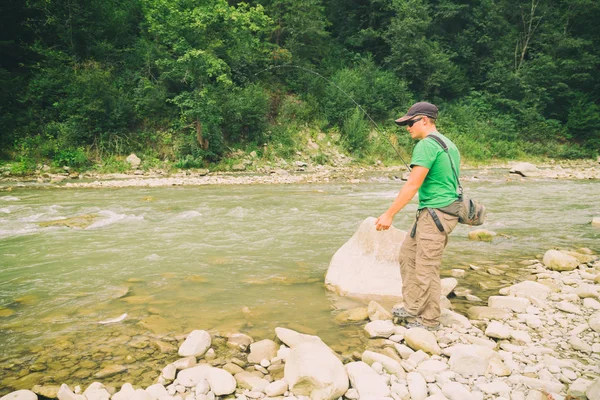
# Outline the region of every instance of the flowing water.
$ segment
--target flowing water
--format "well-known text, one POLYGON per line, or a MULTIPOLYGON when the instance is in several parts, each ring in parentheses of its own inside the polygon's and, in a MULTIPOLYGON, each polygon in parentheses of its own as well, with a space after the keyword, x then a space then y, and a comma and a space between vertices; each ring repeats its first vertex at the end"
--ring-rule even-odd
MULTIPOLYGON (((339 326, 333 319, 338 312, 361 304, 325 291, 323 281, 331 255, 354 233, 364 218, 381 214, 393 200, 402 182, 374 176, 370 183, 97 189, 55 189, 27 187, 0 194, 0 388, 30 388, 36 384, 86 384, 94 380, 150 384, 164 365, 177 358, 176 349, 183 335, 194 329, 209 329, 214 337, 238 330, 258 339, 274 337, 273 327, 284 326, 317 335, 342 354, 365 346, 362 325, 339 326), (61 226, 40 226, 41 222, 91 214, 91 224, 82 230, 61 226), (98 371, 115 365, 119 374, 110 377, 94 376, 98 371), (124 321, 108 324, 98 323, 126 314, 124 321)), ((472 179, 465 184, 469 194, 485 203, 489 211, 485 228, 504 234, 490 243, 467 241, 468 226, 457 226, 444 257, 443 276, 453 268, 467 269, 466 278, 458 280, 485 301, 486 297, 523 276, 518 261, 530 259, 552 247, 600 249, 600 229, 590 226, 591 217, 600 214, 600 185, 594 181, 540 180, 526 182, 506 178, 506 171, 496 171, 479 179, 472 179), (484 266, 503 264, 511 266, 504 275, 494 276, 468 268, 470 264, 484 266)), ((413 202, 396 217, 394 226, 409 229, 417 205, 413 202)), ((454 298, 454 305, 463 310, 466 304, 454 298)))

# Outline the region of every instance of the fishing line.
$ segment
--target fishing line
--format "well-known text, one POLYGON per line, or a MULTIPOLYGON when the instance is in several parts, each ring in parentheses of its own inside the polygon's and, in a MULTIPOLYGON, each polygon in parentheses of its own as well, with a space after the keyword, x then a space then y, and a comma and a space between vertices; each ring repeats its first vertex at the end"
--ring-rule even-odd
POLYGON ((271 66, 260 71, 254 74, 254 76, 269 70, 283 68, 294 68, 302 70, 313 74, 330 83, 339 90, 357 106, 364 114, 373 125, 375 129, 388 143, 396 153, 400 159, 404 164, 408 171, 411 171, 411 169, 404 159, 399 151, 393 144, 387 135, 383 133, 379 126, 363 108, 360 104, 355 101, 350 95, 334 82, 317 72, 304 67, 293 65, 287 64, 283 65, 271 66))

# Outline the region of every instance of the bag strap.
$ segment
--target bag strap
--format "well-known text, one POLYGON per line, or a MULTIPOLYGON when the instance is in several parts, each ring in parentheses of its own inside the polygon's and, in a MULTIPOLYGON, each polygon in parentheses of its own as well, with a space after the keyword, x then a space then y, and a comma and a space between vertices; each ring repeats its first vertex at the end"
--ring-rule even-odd
POLYGON ((463 193, 463 188, 461 184, 455 167, 452 158, 449 153, 448 147, 444 141, 439 137, 433 134, 430 134, 426 137, 432 139, 436 141, 442 148, 446 153, 448 155, 452 170, 457 181, 458 185, 458 191, 459 199, 462 199, 463 193))

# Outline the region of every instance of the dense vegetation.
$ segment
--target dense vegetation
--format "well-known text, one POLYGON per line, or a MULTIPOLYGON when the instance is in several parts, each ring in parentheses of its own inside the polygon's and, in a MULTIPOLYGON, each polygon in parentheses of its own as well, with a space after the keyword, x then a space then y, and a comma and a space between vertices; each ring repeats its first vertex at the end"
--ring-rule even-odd
MULTIPOLYGON (((84 167, 101 162, 108 166, 134 150, 148 166, 168 160, 180 167, 198 167, 225 160, 239 149, 256 152, 259 158, 291 158, 305 145, 304 138, 324 134, 362 160, 391 159, 394 153, 381 141, 384 133, 405 150, 411 145, 406 135, 390 122, 416 100, 427 100, 440 105, 440 129, 455 140, 466 157, 475 160, 544 156, 574 158, 595 156, 600 146, 600 31, 594 25, 600 18, 600 2, 593 0, 330 0, 259 0, 243 3, 221 0, 5 0, 0 7, 2 37, 0 41, 0 157, 18 162, 24 171, 44 160, 58 166, 84 167), (348 93, 381 127, 377 134, 371 122, 343 92, 348 93)), ((327 162, 326 154, 317 154, 316 162, 327 162)))

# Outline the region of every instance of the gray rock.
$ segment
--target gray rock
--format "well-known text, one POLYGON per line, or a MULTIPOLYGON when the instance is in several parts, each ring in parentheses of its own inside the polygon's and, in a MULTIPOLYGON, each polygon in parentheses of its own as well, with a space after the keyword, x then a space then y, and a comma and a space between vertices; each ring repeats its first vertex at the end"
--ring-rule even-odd
POLYGON ((506 339, 510 338, 511 334, 511 328, 498 321, 492 321, 487 327, 485 331, 485 335, 492 338, 499 339, 506 339))
POLYGON ((37 400, 38 398, 36 394, 33 391, 29 390, 18 390, 10 393, 0 398, 0 400, 37 400))
POLYGON ((277 351, 279 347, 273 340, 265 339, 258 342, 252 343, 250 346, 250 353, 248 356, 248 362, 254 364, 260 364, 261 361, 265 359, 270 360, 277 356, 277 351))
POLYGON ((126 162, 129 163, 132 168, 136 169, 140 166, 141 162, 140 158, 138 157, 133 153, 126 158, 126 162))
POLYGON ((270 382, 247 371, 243 371, 235 375, 235 378, 239 387, 247 389, 251 391, 263 391, 269 386, 270 382))
POLYGON ((588 399, 591 400, 600 400, 600 378, 598 378, 587 388, 585 393, 588 399))
POLYGON ((589 318, 588 323, 590 328, 596 332, 600 332, 600 313, 595 313, 589 318))
POLYGON ((382 365, 383 369, 388 373, 394 375, 400 379, 404 379, 406 374, 399 362, 383 354, 367 350, 362 355, 362 361, 369 365, 373 365, 374 363, 378 363, 382 365))
POLYGON ((525 281, 511 286, 508 289, 509 294, 513 296, 528 298, 528 299, 535 298, 541 300, 546 300, 552 289, 544 285, 537 282, 529 281, 525 281))
POLYGON ((544 254, 543 261, 544 265, 549 269, 556 271, 570 271, 575 269, 579 265, 579 261, 574 257, 561 252, 556 250, 549 250, 544 254))
POLYGON ((361 399, 380 399, 390 395, 390 390, 384 377, 378 374, 364 362, 352 362, 345 365, 346 370, 352 387, 356 389, 361 399))
POLYGON ((236 387, 236 380, 229 372, 206 364, 203 364, 180 371, 177 377, 177 381, 182 385, 186 387, 194 387, 204 380, 208 381, 212 391, 216 396, 226 395, 234 392, 236 387))
POLYGON ((32 389, 32 391, 38 395, 39 395, 46 398, 53 399, 57 398, 58 392, 60 389, 60 387, 55 385, 35 385, 32 389))
POLYGON ((368 333, 371 338, 381 337, 388 338, 395 333, 395 326, 392 321, 388 320, 377 320, 367 323, 364 329, 368 332, 368 333))
POLYGON ((87 387, 83 394, 88 400, 109 400, 110 394, 106 389, 104 385, 98 382, 94 382, 87 387))
POLYGON ((180 347, 178 353, 180 356, 185 357, 191 356, 198 357, 202 356, 208 349, 211 344, 211 339, 210 335, 207 331, 201 330, 193 330, 188 336, 184 342, 180 347))
POLYGON ((370 301, 368 305, 368 317, 370 321, 383 320, 392 320, 393 317, 391 313, 378 303, 374 301, 370 301))
POLYGON ((579 398, 584 399, 587 397, 586 392, 593 383, 593 381, 582 378, 579 378, 572 383, 569 387, 567 394, 573 398, 579 398))
POLYGON ((531 303, 527 298, 508 296, 490 296, 488 299, 488 306, 493 308, 497 308, 506 309, 516 312, 524 312, 531 303))
POLYGON ((494 351, 486 347, 475 345, 468 345, 458 344, 449 349, 451 354, 449 362, 450 370, 459 374, 465 377, 483 375, 487 372, 490 361, 495 358, 500 359, 500 356, 494 351))
MULTIPOLYGON (((75 394, 66 384, 62 384, 57 394, 57 398, 60 400, 86 400, 85 396, 84 396, 80 394, 75 394)), ((115 400, 120 400, 117 398, 115 398, 115 400)))
POLYGON ((264 390, 265 394, 270 397, 282 396, 288 389, 288 385, 286 381, 282 379, 273 382, 268 385, 264 390))
POLYGON ((475 400, 475 397, 471 393, 468 388, 460 383, 456 382, 447 382, 442 387, 442 393, 450 400, 475 400))
POLYGON ((462 327, 468 329, 472 327, 472 325, 468 318, 462 315, 448 309, 441 309, 440 324, 443 326, 451 327, 456 326, 462 327))
POLYGON ((252 337, 241 333, 235 333, 228 336, 228 340, 227 345, 231 347, 240 349, 240 350, 244 351, 250 346, 253 341, 252 337))
POLYGON ((408 390, 410 394, 410 399, 415 400, 423 400, 427 398, 428 392, 427 386, 426 382, 424 378, 420 373, 416 372, 411 372, 407 374, 407 379, 408 390))
POLYGON ((406 344, 414 350, 422 350, 427 353, 435 355, 441 355, 441 350, 433 333, 422 328, 413 328, 406 331, 405 336, 405 340, 406 344))
POLYGON ((493 320, 503 320, 507 319, 511 317, 511 313, 501 309, 489 307, 481 306, 476 306, 469 308, 467 312, 469 319, 474 320, 486 319, 493 320))
POLYGON ((402 298, 402 284, 399 269, 398 255, 406 233, 393 227, 385 231, 377 231, 374 223, 376 218, 370 217, 363 221, 355 234, 335 253, 330 262, 325 279, 325 284, 327 288, 341 295, 363 298, 369 296, 386 296, 402 298))

